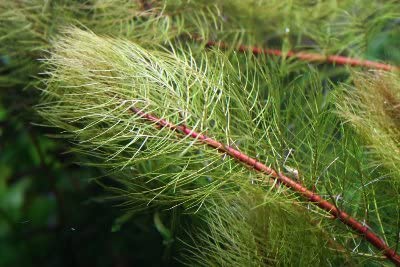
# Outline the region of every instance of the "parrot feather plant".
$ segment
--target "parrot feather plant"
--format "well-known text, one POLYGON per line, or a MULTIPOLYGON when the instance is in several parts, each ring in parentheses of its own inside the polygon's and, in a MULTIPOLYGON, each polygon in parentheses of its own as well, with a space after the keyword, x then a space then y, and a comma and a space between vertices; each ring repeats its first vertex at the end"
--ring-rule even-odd
POLYGON ((1 81, 1 87, 21 86, 29 89, 40 87, 42 94, 36 110, 50 127, 61 129, 60 135, 71 142, 71 151, 83 158, 84 163, 101 169, 108 178, 94 179, 110 193, 106 199, 112 201, 129 216, 143 212, 154 212, 154 222, 169 249, 173 242, 175 261, 187 265, 214 266, 343 266, 400 265, 398 250, 400 228, 399 173, 399 57, 393 48, 382 57, 368 56, 370 60, 363 59, 381 36, 400 36, 398 24, 400 5, 395 1, 222 1, 130 1, 126 0, 34 1, 6 1, 0 3, 1 55, 11 58, 0 67, 5 76, 1 81), (162 224, 165 217, 171 218, 171 229, 162 224), (390 71, 366 72, 364 67, 390 71))
POLYGON ((315 264, 333 264, 339 260, 356 261, 382 259, 380 255, 399 265, 399 257, 394 248, 398 233, 397 225, 383 225, 381 210, 396 210, 398 203, 385 203, 370 185, 376 173, 366 175, 368 159, 349 130, 341 124, 333 109, 332 97, 320 83, 317 73, 310 68, 308 76, 300 75, 292 82, 281 65, 265 61, 261 64, 249 55, 224 55, 219 51, 191 52, 181 45, 147 48, 126 40, 98 36, 90 32, 73 28, 66 31, 54 45, 54 51, 47 61, 48 72, 42 102, 38 109, 41 115, 53 125, 65 129, 64 133, 76 144, 75 150, 90 157, 92 163, 109 170, 120 186, 110 188, 127 209, 135 209, 156 207, 179 208, 202 219, 200 236, 193 236, 194 243, 188 245, 189 254, 203 251, 193 260, 204 265, 233 262, 245 254, 243 261, 256 264, 284 265, 297 262, 302 265, 315 264), (370 201, 375 203, 376 217, 364 211, 370 201), (372 230, 372 223, 380 226, 385 240, 372 230), (348 258, 349 245, 359 259, 348 258), (234 225, 241 228, 243 222, 243 230, 231 232, 228 227, 234 225), (362 216, 360 220, 353 218, 343 210, 362 216), (368 200, 369 190, 373 190, 374 198, 368 200), (221 259, 216 247, 223 251, 221 259))

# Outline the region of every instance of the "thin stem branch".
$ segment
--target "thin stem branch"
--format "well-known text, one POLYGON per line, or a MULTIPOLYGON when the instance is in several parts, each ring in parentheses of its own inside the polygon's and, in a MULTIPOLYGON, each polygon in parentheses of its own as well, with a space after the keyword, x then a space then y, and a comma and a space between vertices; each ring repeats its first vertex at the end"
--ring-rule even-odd
MULTIPOLYGON (((324 55, 315 53, 301 52, 288 51, 285 53, 281 50, 275 49, 271 49, 263 48, 252 46, 239 45, 235 50, 242 52, 250 52, 256 55, 263 54, 271 55, 280 57, 295 58, 302 61, 313 62, 328 63, 336 65, 346 65, 356 67, 364 67, 374 69, 389 71, 400 71, 400 67, 368 60, 364 60, 360 59, 337 55, 324 55)), ((218 47, 222 49, 227 49, 231 46, 223 42, 219 41, 207 41, 205 45, 210 46, 218 47)), ((194 37, 195 40, 201 40, 200 38, 194 37)))
POLYGON ((379 250, 391 261, 398 266, 400 266, 400 256, 381 239, 378 235, 373 232, 366 226, 355 219, 332 203, 324 199, 320 196, 282 173, 278 172, 253 158, 241 152, 214 139, 208 137, 200 133, 198 133, 184 125, 176 125, 166 120, 144 112, 140 109, 131 106, 130 111, 144 119, 154 123, 158 128, 167 128, 193 138, 204 144, 230 156, 255 170, 266 174, 277 181, 296 192, 312 203, 331 214, 335 218, 339 219, 343 223, 351 228, 360 235, 364 237, 367 241, 379 250))

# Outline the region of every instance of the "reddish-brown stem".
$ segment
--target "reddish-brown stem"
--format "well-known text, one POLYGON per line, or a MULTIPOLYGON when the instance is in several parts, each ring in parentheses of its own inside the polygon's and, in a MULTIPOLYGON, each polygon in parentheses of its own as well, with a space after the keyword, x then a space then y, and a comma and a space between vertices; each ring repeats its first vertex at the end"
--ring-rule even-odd
POLYGON ((296 192, 322 209, 330 213, 333 217, 338 219, 366 239, 370 243, 383 253, 386 257, 398 266, 400 266, 400 256, 381 239, 378 235, 373 232, 365 225, 355 219, 345 212, 341 210, 334 204, 324 199, 320 196, 282 173, 280 173, 251 157, 229 146, 223 144, 214 139, 208 137, 191 129, 184 125, 176 125, 166 120, 147 113, 137 108, 133 107, 130 110, 142 118, 154 123, 157 127, 169 129, 193 138, 204 144, 230 156, 255 170, 266 174, 273 179, 277 180, 282 184, 296 192))
MULTIPOLYGON (((324 62, 339 65, 345 65, 363 67, 388 71, 400 70, 400 68, 397 66, 366 60, 359 59, 336 55, 325 55, 314 53, 289 51, 285 53, 283 51, 276 49, 267 49, 251 46, 240 45, 236 49, 241 52, 250 52, 256 55, 263 54, 272 55, 281 57, 294 58, 304 61, 313 62, 324 62)), ((223 42, 218 41, 207 41, 206 46, 214 46, 218 47, 222 49, 226 49, 230 47, 229 45, 223 42)), ((195 37, 196 41, 201 39, 195 37)))

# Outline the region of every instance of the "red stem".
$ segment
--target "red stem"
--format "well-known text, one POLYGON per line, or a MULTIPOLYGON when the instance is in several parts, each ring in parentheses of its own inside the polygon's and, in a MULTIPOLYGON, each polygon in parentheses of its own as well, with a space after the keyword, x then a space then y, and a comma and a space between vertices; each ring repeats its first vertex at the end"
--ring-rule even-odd
POLYGON ((248 166, 253 168, 258 171, 266 174, 277 181, 301 195, 309 201, 313 203, 322 209, 328 212, 333 216, 351 228, 366 239, 370 243, 383 253, 388 259, 398 266, 400 266, 400 256, 392 249, 376 234, 345 212, 339 209, 336 205, 331 203, 312 191, 306 188, 299 183, 286 176, 282 173, 280 173, 251 157, 233 148, 223 144, 214 139, 208 137, 189 128, 184 125, 176 125, 171 123, 164 119, 156 117, 137 108, 132 107, 130 110, 134 113, 147 120, 153 122, 160 128, 166 128, 196 139, 202 143, 214 148, 220 152, 225 153, 248 166))
MULTIPOLYGON (((288 51, 286 54, 280 50, 276 49, 267 49, 251 46, 240 45, 237 48, 238 51, 243 52, 250 52, 256 55, 263 54, 273 55, 275 56, 291 58, 296 58, 303 61, 314 62, 327 62, 332 64, 365 67, 373 69, 378 69, 387 71, 391 71, 400 70, 398 66, 391 65, 372 61, 353 58, 343 56, 333 55, 327 56, 315 53, 300 52, 288 51)), ((215 46, 226 50, 230 46, 223 42, 207 41, 206 46, 215 46)), ((195 37, 196 40, 200 40, 199 38, 195 37)))

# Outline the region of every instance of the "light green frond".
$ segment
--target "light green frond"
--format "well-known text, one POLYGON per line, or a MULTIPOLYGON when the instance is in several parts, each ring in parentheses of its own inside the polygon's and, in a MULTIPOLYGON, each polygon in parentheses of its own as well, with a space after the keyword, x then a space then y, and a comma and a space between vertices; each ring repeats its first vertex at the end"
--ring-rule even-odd
POLYGON ((326 225, 309 214, 304 214, 305 210, 299 205, 288 202, 283 196, 270 201, 262 190, 246 188, 246 191, 239 193, 233 197, 223 198, 212 202, 207 205, 207 210, 202 218, 207 225, 192 231, 193 244, 185 255, 184 262, 191 266, 286 266, 290 265, 301 266, 308 266, 313 265, 324 266, 341 264, 345 263, 350 265, 355 263, 345 251, 328 233, 322 230, 326 225))
MULTIPOLYGON (((261 123, 267 114, 261 102, 256 84, 247 82, 246 74, 239 74, 227 58, 217 51, 204 54, 198 59, 193 58, 190 54, 175 50, 171 53, 147 50, 131 42, 99 37, 93 34, 76 29, 67 31, 55 46, 55 52, 48 61, 50 69, 47 85, 42 103, 38 110, 51 124, 62 128, 74 136, 79 152, 100 159, 98 166, 124 171, 122 183, 131 188, 142 188, 138 193, 136 189, 123 195, 133 202, 139 197, 142 201, 159 201, 165 198, 176 203, 195 202, 196 206, 201 205, 207 197, 216 192, 232 191, 241 184, 251 183, 254 179, 258 180, 257 175, 214 149, 207 148, 188 136, 184 137, 169 129, 158 129, 154 123, 150 123, 131 111, 133 107, 177 125, 184 124, 196 131, 204 134, 233 146, 240 145, 241 149, 249 152, 263 145, 254 142, 246 132, 259 125, 259 129, 253 135, 258 142, 265 138, 261 123), (257 111, 263 110, 264 114, 257 111)), ((267 145, 261 151, 267 151, 267 145)))
MULTIPOLYGON (((396 188, 388 187, 387 180, 380 180, 382 172, 369 169, 370 157, 350 130, 342 124, 334 109, 332 93, 336 85, 322 82, 316 71, 308 68, 308 74, 287 70, 288 65, 246 55, 224 54, 217 50, 199 51, 192 52, 183 45, 147 48, 130 41, 100 36, 71 27, 54 43, 54 51, 47 61, 49 71, 39 111, 51 124, 64 130, 64 135, 75 143, 75 151, 88 156, 91 164, 110 171, 118 185, 105 186, 115 194, 112 198, 128 209, 143 209, 150 206, 169 208, 181 205, 188 211, 206 212, 209 205, 221 198, 229 199, 241 192, 259 190, 264 192, 263 201, 271 203, 292 203, 284 208, 291 210, 293 205, 316 215, 334 240, 360 258, 377 257, 362 237, 353 235, 338 222, 324 224, 328 215, 317 208, 305 203, 276 184, 270 184, 268 177, 254 172, 229 157, 190 138, 146 120, 131 110, 135 108, 176 125, 184 125, 253 156, 278 170, 284 171, 309 188, 313 188, 320 194, 362 221, 368 220, 368 226, 378 230, 389 244, 396 242, 396 217, 389 216, 391 210, 396 209, 396 188)), ((263 257, 276 259, 297 258, 296 253, 288 250, 289 256, 276 243, 263 257)), ((295 219, 276 209, 273 216, 286 216, 289 220, 284 225, 290 225, 295 219)), ((212 240, 221 238, 208 236, 210 246, 215 246, 212 240)), ((315 242, 304 237, 303 243, 315 242)), ((289 236, 284 246, 291 243, 289 236)), ((283 233, 277 228, 275 233, 283 233)))
POLYGON ((359 134, 365 138, 371 148, 371 151, 379 162, 376 164, 382 164, 393 172, 392 177, 399 182, 400 174, 400 92, 400 80, 396 74, 373 72, 368 74, 364 74, 358 73, 354 74, 354 86, 347 88, 346 92, 343 92, 343 96, 338 105, 342 116, 349 121, 359 134))

